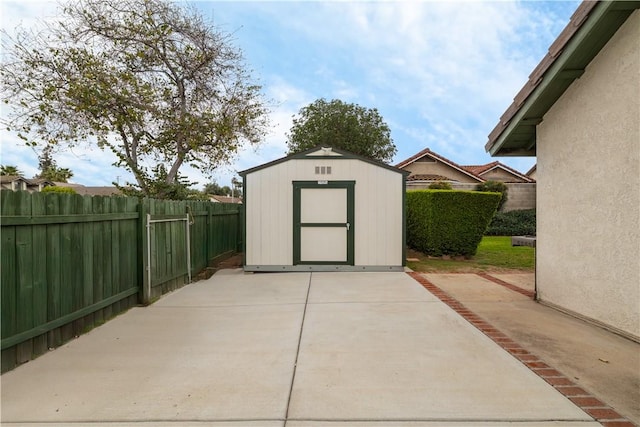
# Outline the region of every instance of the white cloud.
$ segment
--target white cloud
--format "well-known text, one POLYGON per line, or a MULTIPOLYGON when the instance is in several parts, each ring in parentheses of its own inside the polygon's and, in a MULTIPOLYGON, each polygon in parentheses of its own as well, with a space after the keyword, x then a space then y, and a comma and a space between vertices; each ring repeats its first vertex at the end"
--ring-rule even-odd
MULTIPOLYGON (((299 109, 319 98, 337 98, 378 109, 390 126, 398 149, 396 160, 401 160, 428 146, 459 163, 481 163, 493 160, 483 151, 487 135, 560 31, 579 2, 440 2, 418 1, 368 2, 349 1, 345 2, 204 2, 201 8, 234 34, 238 44, 255 63, 249 64, 262 73, 264 90, 267 98, 275 102, 271 112, 272 129, 260 146, 242 148, 234 165, 217 170, 213 177, 222 184, 229 182, 235 171, 249 168, 286 154, 286 136, 299 109)), ((27 3, 27 9, 19 9, 20 3, 1 3, 3 11, 9 10, 14 16, 37 16, 42 3, 53 7, 51 2, 27 3)), ((499 159, 517 168, 528 169, 535 159, 499 159)), ((100 172, 113 174, 110 167, 96 168, 91 163, 82 169, 97 177, 100 172)), ((109 164, 113 160, 94 152, 90 160, 96 164, 109 164)), ((208 180, 196 171, 185 169, 184 174, 204 184, 208 180)), ((10 149, 7 154, 15 157, 24 151, 10 149)), ((82 163, 77 159, 71 169, 79 168, 82 163)), ((77 180, 90 179, 76 173, 77 180)), ((6 149, 3 133, 3 158, 6 149)))

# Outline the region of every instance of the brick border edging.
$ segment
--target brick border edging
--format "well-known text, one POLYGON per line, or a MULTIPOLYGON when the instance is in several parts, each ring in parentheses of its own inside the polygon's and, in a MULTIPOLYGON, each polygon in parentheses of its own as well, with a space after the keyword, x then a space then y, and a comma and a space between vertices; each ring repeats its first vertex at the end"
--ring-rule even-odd
POLYGON ((517 292, 533 299, 535 299, 535 292, 530 291, 519 287, 507 282, 497 278, 489 274, 485 273, 476 273, 476 275, 500 285, 509 289, 513 291, 517 292))
POLYGON ((486 335, 502 348, 518 360, 562 394, 582 410, 606 427, 638 427, 606 404, 576 384, 566 376, 544 362, 470 310, 457 300, 431 282, 420 273, 412 272, 406 273, 419 283, 427 290, 455 311, 475 327, 486 335))

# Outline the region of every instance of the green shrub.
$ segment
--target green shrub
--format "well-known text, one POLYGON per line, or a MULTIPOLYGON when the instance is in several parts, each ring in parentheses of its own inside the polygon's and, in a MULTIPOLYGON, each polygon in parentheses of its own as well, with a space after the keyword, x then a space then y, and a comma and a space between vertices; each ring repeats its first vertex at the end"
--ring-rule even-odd
POLYGON ((452 188, 451 184, 449 182, 443 181, 438 181, 431 183, 428 187, 429 189, 436 190, 451 190, 452 188))
POLYGON ((518 210, 506 212, 497 212, 494 216, 487 230, 486 235, 501 236, 535 235, 536 235, 536 209, 531 209, 529 210, 518 210))
POLYGON ((502 197, 498 206, 497 210, 501 211, 508 198, 508 188, 506 184, 502 182, 496 181, 487 181, 476 186, 476 191, 485 192, 492 192, 501 193, 502 197))
POLYGON ((407 218, 407 243, 410 247, 426 254, 434 256, 449 255, 459 255, 470 256, 474 255, 485 231, 495 212, 501 196, 497 193, 486 193, 467 191, 437 190, 418 190, 407 192, 406 214, 407 218))
POLYGON ((77 193, 74 189, 70 187, 52 186, 48 186, 43 188, 41 192, 44 193, 60 193, 73 194, 77 194, 77 193))

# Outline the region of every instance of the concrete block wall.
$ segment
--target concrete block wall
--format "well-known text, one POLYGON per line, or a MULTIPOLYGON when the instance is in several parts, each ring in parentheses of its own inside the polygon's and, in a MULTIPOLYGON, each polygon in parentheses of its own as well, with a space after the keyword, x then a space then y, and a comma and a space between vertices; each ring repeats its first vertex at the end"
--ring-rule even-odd
POLYGON ((524 210, 536 208, 536 183, 507 183, 508 191, 508 198, 503 208, 503 211, 524 210))

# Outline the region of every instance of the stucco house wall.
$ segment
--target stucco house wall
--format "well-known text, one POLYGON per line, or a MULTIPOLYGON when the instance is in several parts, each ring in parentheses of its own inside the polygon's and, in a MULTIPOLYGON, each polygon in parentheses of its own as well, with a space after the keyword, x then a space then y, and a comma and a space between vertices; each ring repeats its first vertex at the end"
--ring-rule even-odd
POLYGON ((573 83, 545 115, 543 120, 537 127, 537 167, 541 171, 536 176, 538 185, 537 198, 537 284, 538 296, 541 301, 602 323, 632 337, 640 338, 640 59, 640 11, 636 10, 586 68, 584 74, 573 83))

